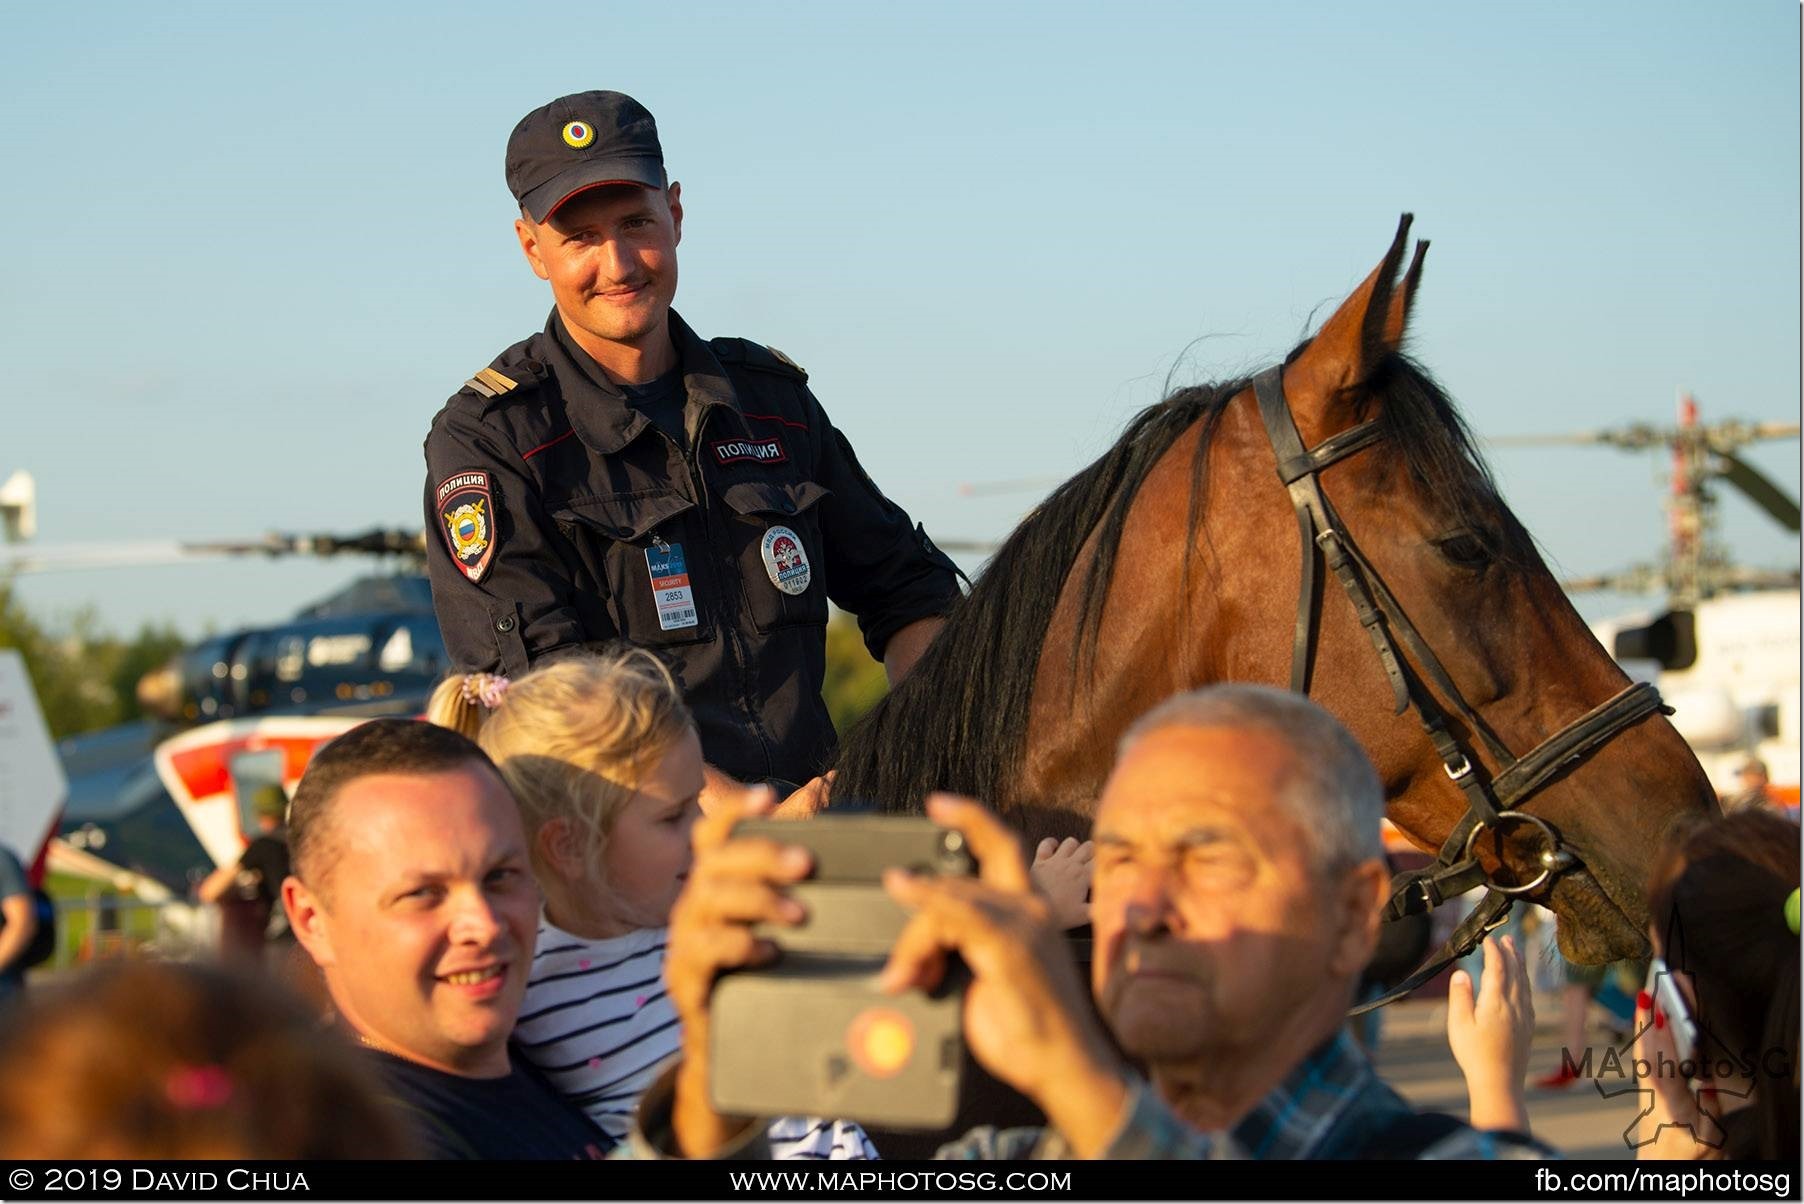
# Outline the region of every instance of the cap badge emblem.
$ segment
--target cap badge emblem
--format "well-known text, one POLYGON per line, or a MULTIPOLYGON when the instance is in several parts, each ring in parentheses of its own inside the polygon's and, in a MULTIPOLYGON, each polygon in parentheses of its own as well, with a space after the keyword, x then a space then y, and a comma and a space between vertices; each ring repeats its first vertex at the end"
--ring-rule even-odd
POLYGON ((566 144, 575 149, 585 148, 593 142, 595 135, 594 128, 586 122, 578 121, 573 121, 566 124, 562 130, 562 137, 566 144))

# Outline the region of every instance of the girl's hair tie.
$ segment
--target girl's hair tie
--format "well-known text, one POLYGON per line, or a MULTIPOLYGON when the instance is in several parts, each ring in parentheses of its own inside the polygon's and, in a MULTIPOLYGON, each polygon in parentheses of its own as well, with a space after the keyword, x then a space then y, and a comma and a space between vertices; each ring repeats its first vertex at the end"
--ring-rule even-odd
POLYGON ((1794 888, 1786 898, 1782 909, 1786 925, 1792 935, 1797 936, 1800 932, 1800 888, 1794 888))
POLYGON ((465 702, 481 705, 491 711, 500 705, 511 685, 510 678, 497 674, 478 673, 465 675, 460 689, 465 702))
POLYGON ((232 1076, 221 1066, 214 1064, 198 1066, 179 1066, 169 1071, 164 1082, 164 1094, 169 1103, 177 1109, 190 1110, 218 1108, 227 1103, 235 1093, 232 1076))

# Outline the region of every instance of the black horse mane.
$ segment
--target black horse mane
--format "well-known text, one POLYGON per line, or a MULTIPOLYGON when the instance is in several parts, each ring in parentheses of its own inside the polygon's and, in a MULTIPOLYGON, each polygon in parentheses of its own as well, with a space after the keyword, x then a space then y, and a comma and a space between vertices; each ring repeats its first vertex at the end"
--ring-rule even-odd
MULTIPOLYGON (((1092 657, 1122 532, 1135 496, 1155 463, 1187 431, 1197 426, 1198 447, 1189 499, 1189 529, 1194 540, 1200 520, 1204 457, 1229 402, 1250 385, 1250 376, 1180 389, 1136 415, 1113 447, 1054 491, 1017 526, 990 560, 913 672, 844 735, 833 798, 873 804, 882 811, 917 813, 927 792, 947 789, 993 802, 1011 794, 1003 787, 1019 775, 1031 700, 1046 633, 1071 567, 1094 530, 1098 541, 1084 580, 1073 666, 1083 672, 1092 657)), ((1380 363, 1364 391, 1364 406, 1377 400, 1383 439, 1424 490, 1447 505, 1458 526, 1478 538, 1495 560, 1520 564, 1534 557, 1529 537, 1498 499, 1494 484, 1452 402, 1425 371, 1400 352, 1380 363)), ((1292 350, 1287 364, 1308 345, 1292 350)))

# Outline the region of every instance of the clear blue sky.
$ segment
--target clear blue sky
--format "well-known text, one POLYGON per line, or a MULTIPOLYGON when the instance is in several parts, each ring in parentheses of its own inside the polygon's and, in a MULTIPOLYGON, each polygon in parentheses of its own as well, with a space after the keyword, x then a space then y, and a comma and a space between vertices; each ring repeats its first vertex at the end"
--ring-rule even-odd
MULTIPOLYGON (((1796 420, 1799 410, 1799 6, 1790 0, 1720 2, 1004 4, 183 4, 153 4, 9 4, 0 14, 0 475, 25 466, 41 486, 43 541, 193 538, 419 523, 422 435, 442 400, 498 350, 542 325, 550 300, 513 245, 501 149, 518 116, 557 94, 602 86, 631 92, 654 110, 687 211, 678 307, 699 330, 771 342, 809 368, 818 394, 885 488, 940 536, 996 537, 1036 498, 961 499, 959 482, 1073 472, 1166 384, 1225 375, 1275 357, 1377 261, 1403 209, 1433 243, 1414 342, 1484 436, 1670 419, 1678 389, 1695 391, 1709 416, 1796 420)), ((1654 557, 1663 534, 1657 458, 1603 450, 1499 451, 1492 457, 1510 500, 1561 568, 1576 574, 1654 557)), ((23 597, 50 612, 92 603, 110 625, 167 617, 186 628, 275 620, 356 572, 352 565, 207 565, 28 577, 23 597)), ((1797 545, 1732 498, 1722 512, 1734 550, 1760 564, 1796 563, 1797 545)), ((1799 449, 1789 442, 1753 455, 1795 494, 1799 449)))

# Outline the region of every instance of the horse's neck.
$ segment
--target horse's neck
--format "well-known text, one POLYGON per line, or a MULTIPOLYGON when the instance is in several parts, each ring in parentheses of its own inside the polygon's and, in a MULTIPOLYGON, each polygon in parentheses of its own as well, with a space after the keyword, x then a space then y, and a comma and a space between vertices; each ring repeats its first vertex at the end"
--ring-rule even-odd
POLYGON ((1128 513, 1099 625, 1084 655, 1072 656, 1081 632, 1083 585, 1097 549, 1094 532, 1067 576, 1045 641, 1035 687, 1016 803, 1090 815, 1122 734, 1135 719, 1176 692, 1221 680, 1271 680, 1287 651, 1267 614, 1279 608, 1278 593, 1289 588, 1293 604, 1297 569, 1279 564, 1296 539, 1279 504, 1284 495, 1272 471, 1261 433, 1248 425, 1245 406, 1237 401, 1223 417, 1209 448, 1197 504, 1191 498, 1198 447, 1194 428, 1178 438, 1149 473, 1128 513))

